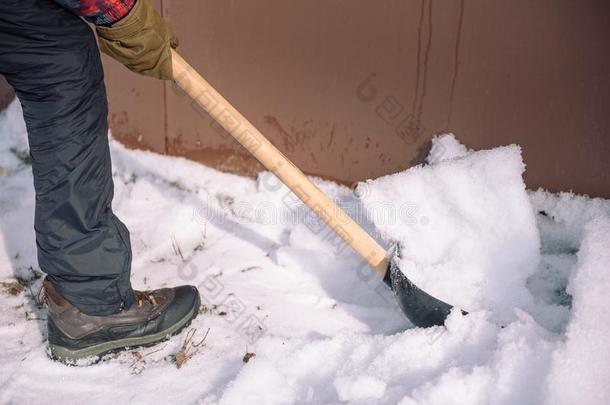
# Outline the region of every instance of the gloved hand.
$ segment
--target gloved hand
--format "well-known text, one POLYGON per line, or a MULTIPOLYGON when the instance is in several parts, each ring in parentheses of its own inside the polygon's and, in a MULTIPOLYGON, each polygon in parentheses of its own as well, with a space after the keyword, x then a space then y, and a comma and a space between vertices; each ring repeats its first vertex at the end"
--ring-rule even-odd
POLYGON ((178 47, 178 38, 169 25, 146 0, 138 0, 126 16, 109 26, 96 26, 101 51, 118 61, 134 72, 164 80, 173 80, 170 49, 178 47))

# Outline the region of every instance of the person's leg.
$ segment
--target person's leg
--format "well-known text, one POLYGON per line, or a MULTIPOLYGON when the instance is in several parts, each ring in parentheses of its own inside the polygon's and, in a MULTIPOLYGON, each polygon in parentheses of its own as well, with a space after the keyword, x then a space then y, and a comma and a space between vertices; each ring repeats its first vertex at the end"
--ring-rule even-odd
POLYGON ((14 88, 22 105, 28 132, 36 195, 35 225, 39 264, 53 285, 67 300, 84 313, 90 315, 106 315, 116 313, 133 305, 133 293, 130 282, 131 251, 128 230, 112 212, 113 184, 107 134, 107 104, 99 52, 91 29, 84 21, 48 0, 1 0, 0 5, 0 71, 14 88))

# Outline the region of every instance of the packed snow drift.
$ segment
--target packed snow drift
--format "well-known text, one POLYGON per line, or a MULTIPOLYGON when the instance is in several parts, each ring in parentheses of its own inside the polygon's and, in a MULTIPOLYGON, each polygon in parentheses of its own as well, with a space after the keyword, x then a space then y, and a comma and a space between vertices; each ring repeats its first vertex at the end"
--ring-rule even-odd
POLYGON ((435 139, 427 164, 362 184, 356 194, 345 187, 317 179, 313 180, 388 248, 397 241, 403 245, 402 265, 406 274, 429 291, 470 311, 466 317, 454 310, 443 327, 414 328, 398 310, 391 293, 350 249, 346 247, 270 173, 263 173, 256 180, 224 173, 183 159, 130 150, 111 140, 115 188, 114 211, 129 226, 134 253, 132 282, 138 290, 187 283, 198 285, 202 295, 200 314, 187 331, 156 347, 130 350, 88 367, 68 367, 47 359, 45 339, 45 312, 39 293, 42 273, 37 263, 33 227, 34 196, 25 130, 18 102, 13 102, 0 118, 0 403, 127 403, 280 404, 303 403, 406 404, 605 404, 610 396, 610 315, 606 295, 610 288, 610 201, 571 194, 526 190, 521 177, 524 167, 518 146, 507 146, 485 151, 470 151, 449 134, 435 139))
POLYGON ((450 135, 434 139, 435 153, 441 145, 449 158, 436 157, 430 163, 361 184, 359 190, 363 203, 373 222, 384 237, 399 242, 401 247, 400 269, 419 287, 440 299, 469 311, 483 309, 491 310, 502 321, 510 320, 515 308, 525 308, 531 299, 525 282, 536 270, 540 261, 539 235, 522 176, 525 166, 522 161, 519 147, 511 146, 469 153, 450 135), (412 215, 404 215, 410 212, 395 204, 409 204, 412 215))

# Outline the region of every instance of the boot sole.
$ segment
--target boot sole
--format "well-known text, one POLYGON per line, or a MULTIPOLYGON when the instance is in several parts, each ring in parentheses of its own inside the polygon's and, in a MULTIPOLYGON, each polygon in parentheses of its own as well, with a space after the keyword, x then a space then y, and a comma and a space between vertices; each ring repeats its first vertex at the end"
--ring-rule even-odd
POLYGON ((49 343, 49 355, 52 359, 68 365, 89 365, 99 362, 105 355, 139 347, 147 347, 152 346, 167 340, 172 336, 178 334, 185 328, 189 326, 192 321, 198 314, 201 299, 197 296, 197 303, 185 316, 169 328, 157 333, 140 337, 135 337, 115 340, 80 349, 73 350, 64 347, 49 343), (89 361, 79 364, 83 359, 88 359, 89 361))

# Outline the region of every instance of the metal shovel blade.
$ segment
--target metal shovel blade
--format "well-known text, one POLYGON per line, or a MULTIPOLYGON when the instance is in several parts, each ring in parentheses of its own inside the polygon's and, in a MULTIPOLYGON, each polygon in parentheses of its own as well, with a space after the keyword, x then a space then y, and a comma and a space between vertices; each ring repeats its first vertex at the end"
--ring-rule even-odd
POLYGON ((402 311, 413 324, 418 327, 427 327, 443 325, 452 308, 452 306, 428 294, 420 289, 405 276, 398 267, 397 260, 400 256, 399 246, 397 244, 392 250, 388 262, 388 268, 383 281, 391 288, 402 311))

